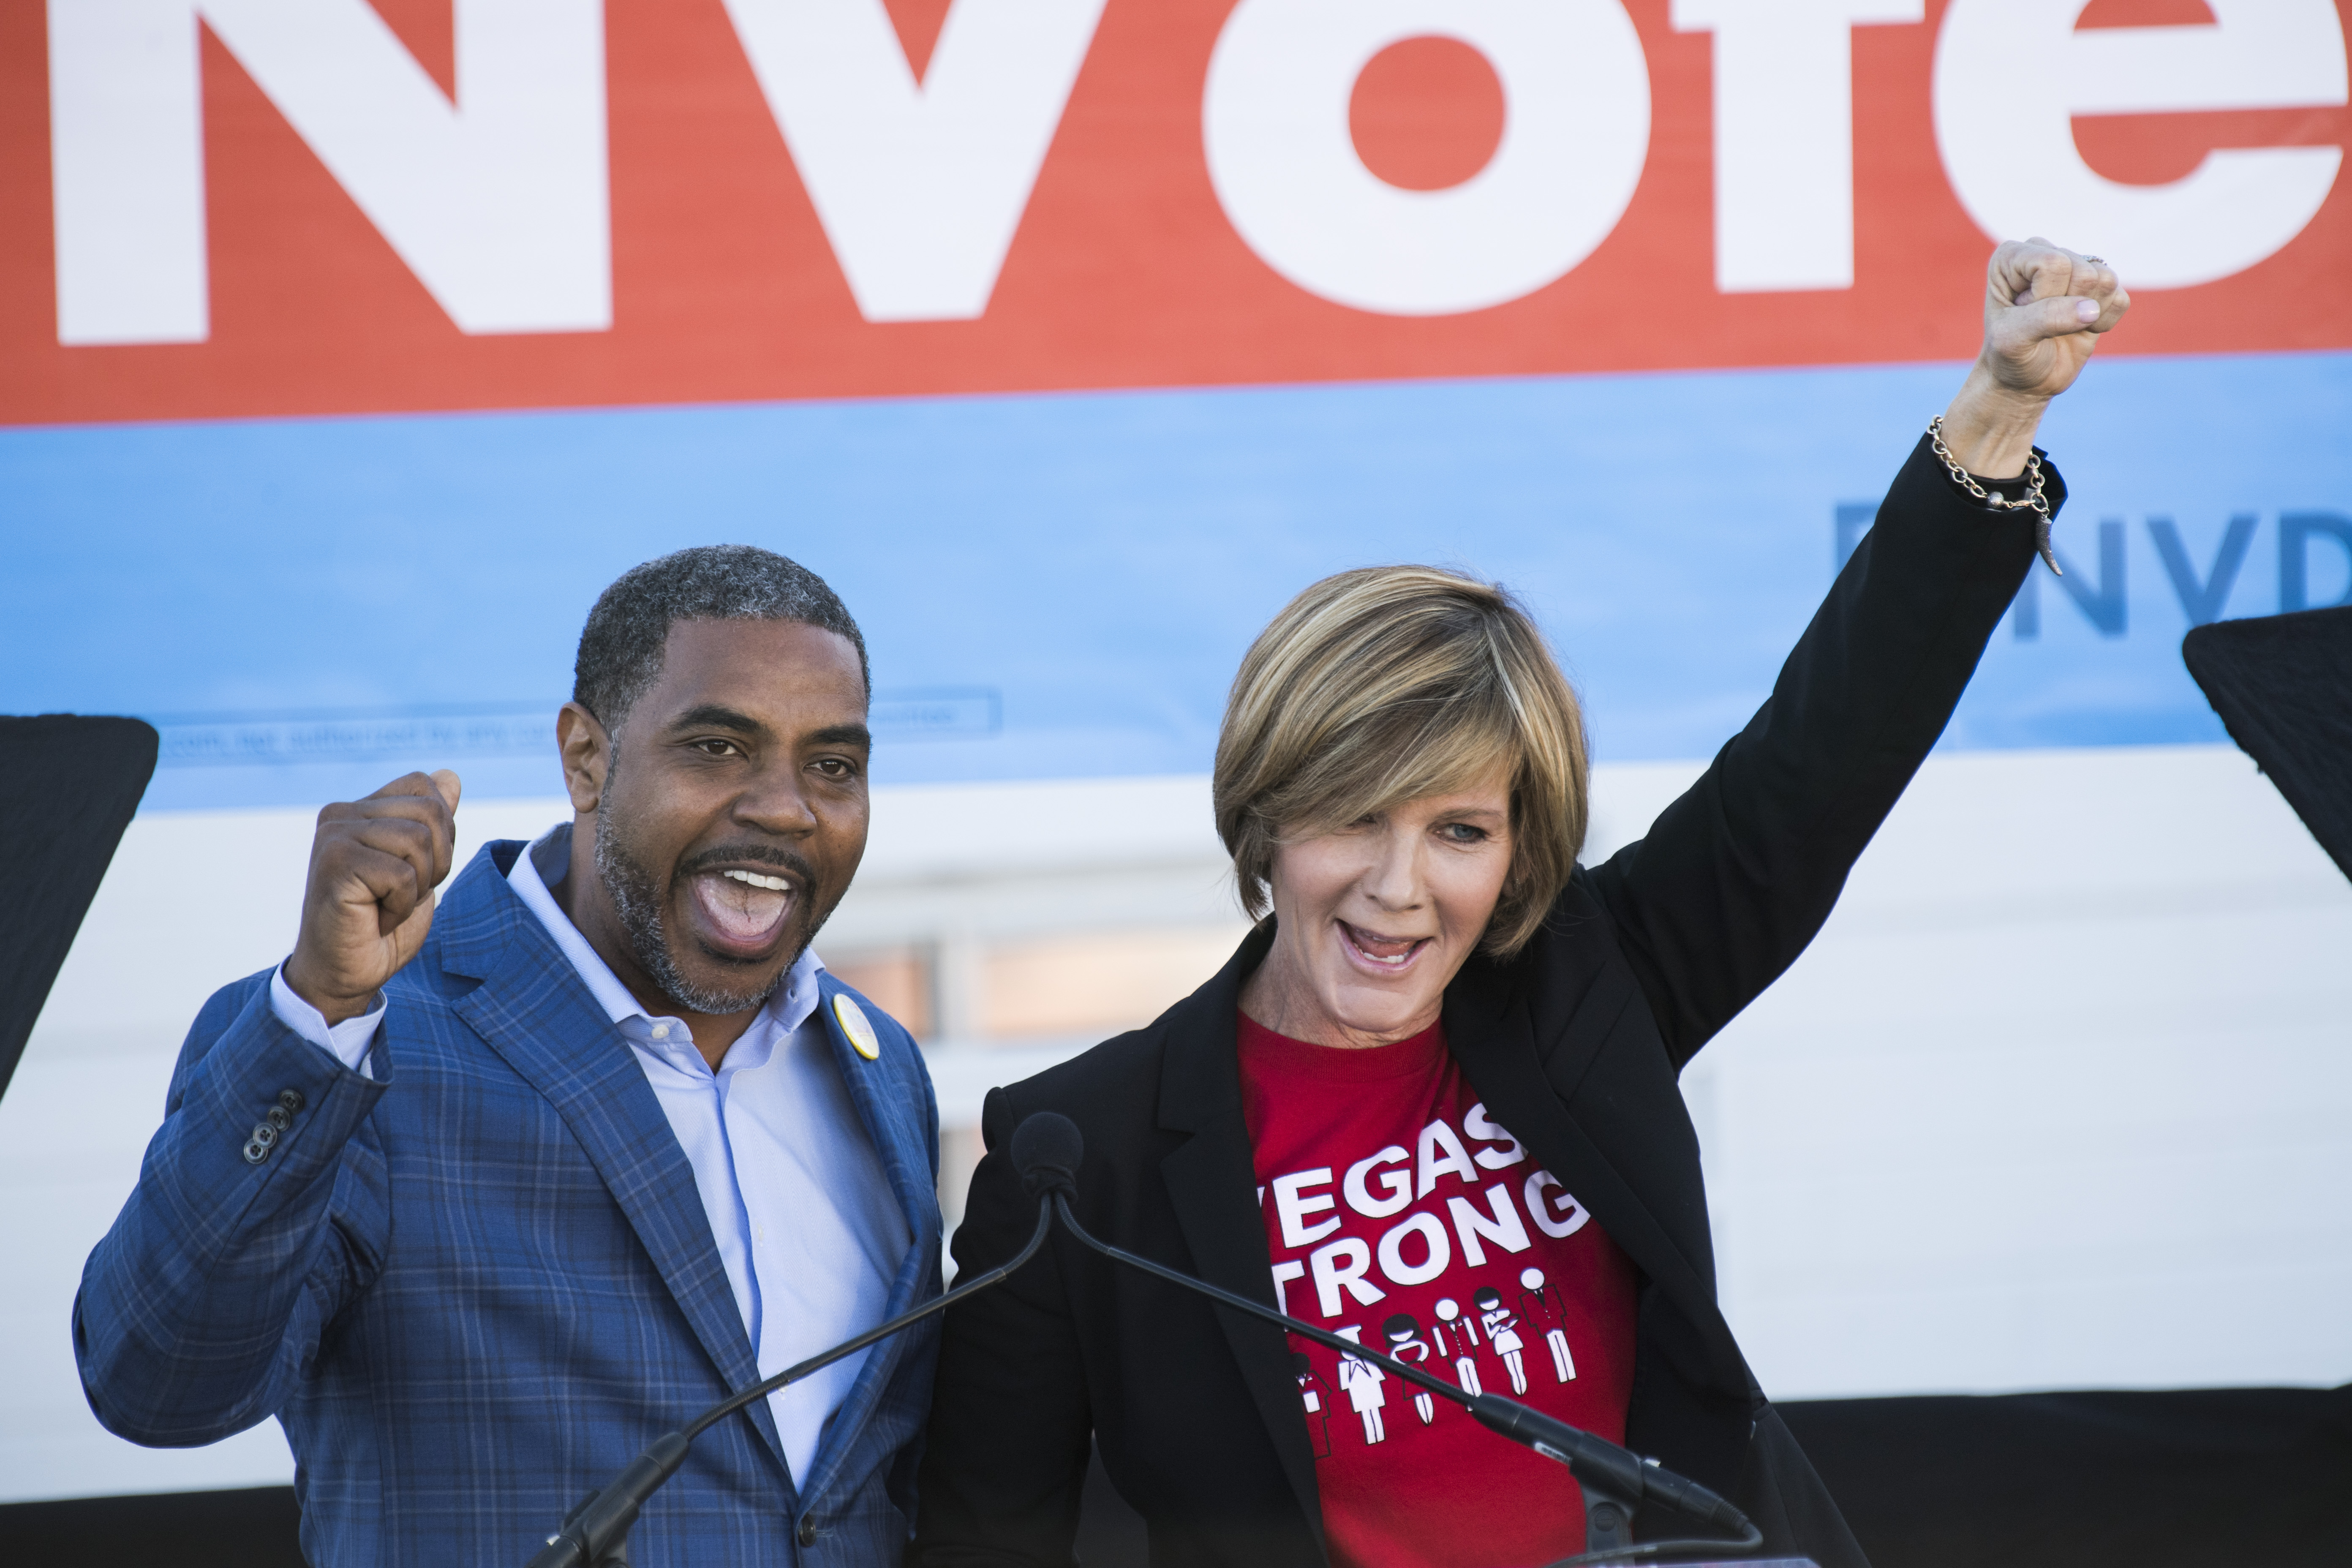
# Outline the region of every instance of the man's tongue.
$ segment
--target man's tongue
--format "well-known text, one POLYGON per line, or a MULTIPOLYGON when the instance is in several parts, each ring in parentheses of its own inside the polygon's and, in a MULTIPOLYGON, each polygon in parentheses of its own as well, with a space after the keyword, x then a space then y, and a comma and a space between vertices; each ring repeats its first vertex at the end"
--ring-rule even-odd
POLYGON ((748 948, 763 946, 772 939, 789 914, 793 900, 792 892, 755 887, 716 873, 692 878, 692 889, 698 909, 713 934, 727 943, 748 948))

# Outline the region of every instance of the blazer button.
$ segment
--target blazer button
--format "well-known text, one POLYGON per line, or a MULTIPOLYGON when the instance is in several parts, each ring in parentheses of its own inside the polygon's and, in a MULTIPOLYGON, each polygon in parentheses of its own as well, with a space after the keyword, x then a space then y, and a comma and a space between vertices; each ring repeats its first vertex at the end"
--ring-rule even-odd
POLYGON ((812 1517, 804 1517, 801 1522, 797 1531, 797 1540, 800 1546, 806 1547, 813 1545, 818 1538, 819 1531, 815 1520, 812 1517))
POLYGON ((299 1112, 306 1103, 304 1096, 297 1089, 289 1089, 281 1092, 278 1099, 278 1103, 289 1116, 299 1112))

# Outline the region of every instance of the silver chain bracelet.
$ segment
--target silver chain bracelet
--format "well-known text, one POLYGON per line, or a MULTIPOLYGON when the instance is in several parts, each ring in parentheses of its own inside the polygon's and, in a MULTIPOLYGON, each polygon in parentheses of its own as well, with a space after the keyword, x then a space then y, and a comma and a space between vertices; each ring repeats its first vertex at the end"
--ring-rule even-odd
POLYGON ((2035 549, 2053 574, 2063 575, 2054 554, 2052 540, 2053 513, 2045 491, 2045 477, 2038 456, 2030 451, 2026 460, 2031 482, 2025 497, 2015 500, 1990 491, 1956 460, 1943 440, 1941 415, 1931 420, 1927 431, 1935 455, 1943 462, 1954 482, 1988 507, 1996 510, 2030 510, 2035 515, 2035 549))

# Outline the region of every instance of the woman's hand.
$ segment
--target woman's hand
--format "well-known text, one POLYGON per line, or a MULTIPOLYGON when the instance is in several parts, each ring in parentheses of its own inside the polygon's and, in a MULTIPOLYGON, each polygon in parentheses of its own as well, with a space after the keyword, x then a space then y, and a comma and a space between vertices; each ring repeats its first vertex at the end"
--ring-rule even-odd
POLYGON ((1984 312, 1985 334, 1979 359, 1944 417, 1944 440, 1963 468, 1986 478, 2011 478, 2022 473, 2046 403, 2071 386, 2096 347, 2097 338, 2118 323, 2131 303, 2115 271, 2100 258, 2072 252, 2039 238, 2002 243, 1989 265, 1984 312))

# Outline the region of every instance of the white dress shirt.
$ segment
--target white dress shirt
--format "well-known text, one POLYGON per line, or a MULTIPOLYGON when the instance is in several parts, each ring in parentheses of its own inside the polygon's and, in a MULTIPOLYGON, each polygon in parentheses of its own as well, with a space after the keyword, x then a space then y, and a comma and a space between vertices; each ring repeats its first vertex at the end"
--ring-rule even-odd
MULTIPOLYGON (((632 1049, 689 1162, 718 1251, 763 1377, 882 1321, 892 1280, 911 1242, 910 1231, 843 1079, 817 1007, 822 963, 813 951, 803 952, 772 998, 712 1072, 681 1019, 649 1016, 562 912, 547 888, 568 872, 571 825, 562 823, 518 857, 508 881, 541 921, 632 1049)), ((768 1397, 794 1481, 805 1489, 827 1421, 847 1396, 869 1352, 863 1351, 768 1397)), ((287 1026, 363 1074, 386 1005, 333 1026, 285 984, 281 968, 272 981, 272 1009, 287 1026)))

